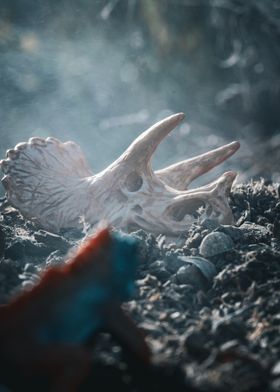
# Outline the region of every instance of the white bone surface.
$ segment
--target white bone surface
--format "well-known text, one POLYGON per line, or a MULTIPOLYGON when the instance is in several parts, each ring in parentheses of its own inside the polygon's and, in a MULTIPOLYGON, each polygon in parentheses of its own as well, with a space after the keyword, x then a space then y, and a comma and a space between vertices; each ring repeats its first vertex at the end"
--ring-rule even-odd
POLYGON ((62 228, 77 227, 84 221, 94 226, 104 219, 113 226, 126 230, 142 228, 153 233, 175 236, 186 231, 187 227, 198 217, 198 209, 203 206, 203 216, 208 216, 225 224, 233 223, 233 216, 227 200, 233 182, 236 176, 236 172, 227 172, 210 184, 191 190, 187 190, 191 181, 231 156, 239 147, 239 142, 234 142, 209 152, 154 172, 151 168, 151 157, 161 140, 184 119, 184 115, 180 113, 171 116, 157 123, 139 136, 116 161, 100 173, 94 175, 88 167, 83 154, 77 144, 73 142, 63 143, 55 138, 32 138, 26 143, 20 143, 13 149, 7 151, 7 157, 0 162, 1 168, 4 174, 2 181, 6 191, 8 201, 28 218, 34 219, 45 229, 57 232, 62 228))

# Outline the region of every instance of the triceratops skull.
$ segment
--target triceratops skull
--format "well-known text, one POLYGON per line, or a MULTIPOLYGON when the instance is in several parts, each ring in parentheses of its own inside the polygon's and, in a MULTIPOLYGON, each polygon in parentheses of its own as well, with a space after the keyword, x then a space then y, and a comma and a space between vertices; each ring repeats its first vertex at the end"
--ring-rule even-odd
POLYGON ((62 228, 78 226, 82 219, 93 225, 104 219, 113 226, 127 230, 142 228, 150 232, 171 235, 177 235, 185 231, 188 226, 202 214, 225 224, 232 223, 232 214, 227 199, 232 184, 236 176, 236 172, 227 172, 210 184, 191 190, 186 190, 192 180, 214 167, 232 155, 239 147, 239 142, 234 142, 194 158, 186 160, 157 171, 151 170, 151 157, 161 140, 184 118, 184 114, 180 113, 171 116, 157 123, 140 135, 114 163, 96 175, 92 174, 78 145, 72 142, 63 143, 54 138, 32 138, 26 143, 17 144, 15 148, 7 151, 7 156, 0 164, 5 175, 2 180, 7 192, 7 200, 27 217, 35 218, 40 225, 47 230, 58 231, 62 228))

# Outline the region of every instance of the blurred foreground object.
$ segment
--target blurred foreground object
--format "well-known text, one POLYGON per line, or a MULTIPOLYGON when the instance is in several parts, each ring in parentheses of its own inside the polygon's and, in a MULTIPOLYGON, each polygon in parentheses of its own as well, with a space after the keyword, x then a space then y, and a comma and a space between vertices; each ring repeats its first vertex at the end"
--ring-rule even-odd
POLYGON ((226 172, 214 182, 193 190, 187 190, 190 183, 195 179, 221 163, 237 151, 239 143, 233 142, 206 153, 154 172, 151 167, 151 158, 158 145, 184 118, 184 113, 178 113, 166 118, 139 135, 121 156, 104 170, 96 175, 92 174, 78 145, 72 142, 63 143, 53 138, 31 138, 28 143, 20 143, 13 149, 7 151, 7 158, 0 162, 1 168, 5 175, 2 182, 7 191, 7 200, 27 217, 36 219, 41 226, 52 231, 58 231, 62 228, 77 226, 82 221, 95 225, 101 220, 105 220, 115 227, 130 230, 142 229, 159 234, 177 235, 185 232, 187 227, 200 216, 206 216, 225 224, 231 224, 233 219, 227 198, 236 175, 236 172, 226 172))
POLYGON ((130 354, 143 364, 149 364, 150 353, 143 337, 132 321, 121 309, 121 302, 130 298, 134 287, 134 277, 137 261, 137 252, 135 240, 123 235, 112 233, 107 229, 103 229, 80 248, 75 256, 63 265, 49 268, 33 288, 24 292, 8 304, 0 307, 0 338, 1 352, 0 356, 1 382, 5 382, 11 387, 20 380, 31 383, 35 377, 41 377, 50 383, 50 392, 76 391, 91 369, 91 347, 97 334, 101 330, 109 331, 130 354))

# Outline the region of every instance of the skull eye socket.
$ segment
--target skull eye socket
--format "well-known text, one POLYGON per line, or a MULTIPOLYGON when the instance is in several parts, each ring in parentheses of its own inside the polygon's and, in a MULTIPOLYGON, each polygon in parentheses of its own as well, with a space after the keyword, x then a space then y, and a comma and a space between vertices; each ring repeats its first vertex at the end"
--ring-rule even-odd
POLYGON ((143 210, 141 206, 139 205, 135 205, 132 209, 133 211, 139 214, 142 214, 143 210))
POLYGON ((126 182, 125 180, 125 185, 128 191, 132 192, 136 192, 137 191, 142 187, 143 181, 142 177, 136 172, 131 172, 127 177, 126 182))
POLYGON ((193 200, 183 201, 181 202, 172 207, 170 212, 171 212, 172 217, 174 220, 179 222, 183 220, 186 215, 190 215, 198 219, 199 215, 198 209, 205 208, 205 204, 203 200, 197 199, 191 199, 193 200))

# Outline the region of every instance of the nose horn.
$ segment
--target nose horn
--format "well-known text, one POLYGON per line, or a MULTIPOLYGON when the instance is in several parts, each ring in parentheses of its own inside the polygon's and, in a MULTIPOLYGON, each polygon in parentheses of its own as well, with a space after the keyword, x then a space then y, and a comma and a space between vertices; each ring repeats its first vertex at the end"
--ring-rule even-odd
POLYGON ((130 165, 144 166, 148 165, 154 152, 159 144, 164 138, 167 134, 171 132, 184 118, 184 113, 179 113, 170 116, 158 122, 144 132, 138 137, 134 141, 127 149, 124 153, 119 159, 128 161, 130 165))

